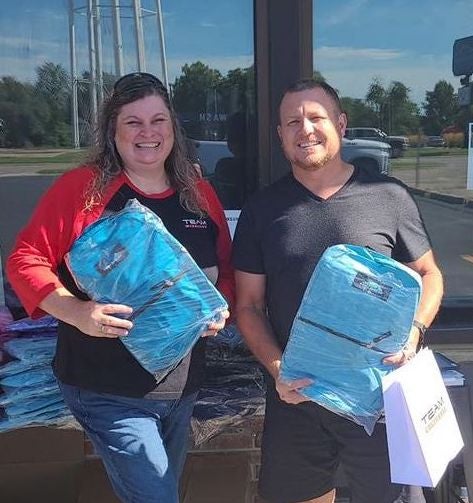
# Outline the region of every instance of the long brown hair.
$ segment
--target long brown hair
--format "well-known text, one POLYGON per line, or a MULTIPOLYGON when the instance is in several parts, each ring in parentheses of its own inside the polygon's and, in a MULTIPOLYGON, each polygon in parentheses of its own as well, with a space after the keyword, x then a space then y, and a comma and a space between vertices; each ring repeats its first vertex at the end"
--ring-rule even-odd
POLYGON ((90 209, 99 203, 108 184, 124 170, 124 164, 116 148, 114 139, 116 131, 117 116, 124 105, 152 95, 161 97, 169 110, 174 134, 174 143, 171 151, 165 162, 165 170, 171 186, 178 192, 181 204, 185 209, 200 214, 205 210, 205 205, 197 189, 198 174, 188 159, 184 137, 175 112, 170 101, 168 93, 161 81, 151 74, 138 72, 123 76, 115 84, 112 92, 102 105, 96 132, 96 144, 90 155, 89 161, 96 171, 96 175, 86 195, 86 208, 90 209))

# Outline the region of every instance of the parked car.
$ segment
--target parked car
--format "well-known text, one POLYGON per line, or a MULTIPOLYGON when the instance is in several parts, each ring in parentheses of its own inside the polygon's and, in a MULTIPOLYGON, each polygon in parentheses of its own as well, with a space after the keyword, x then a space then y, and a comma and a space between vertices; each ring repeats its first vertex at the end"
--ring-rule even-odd
MULTIPOLYGON (((228 147, 226 141, 203 141, 193 140, 196 145, 197 153, 204 177, 210 181, 216 189, 225 209, 240 209, 246 199, 245 168, 245 160, 234 157, 228 147)), ((342 158, 357 167, 361 167, 385 174, 389 174, 390 162, 390 145, 382 142, 366 140, 350 140, 342 138, 342 158)))
MULTIPOLYGON (((390 164, 389 160, 391 148, 389 144, 377 141, 365 140, 349 140, 343 137, 342 142, 342 159, 356 166, 363 166, 368 169, 372 169, 383 174, 389 174, 390 164)), ((214 175, 216 166, 220 159, 233 157, 227 145, 227 141, 214 141, 194 140, 196 145, 198 157, 205 177, 210 178, 214 175)))
POLYGON ((202 170, 204 177, 209 178, 214 174, 217 163, 221 158, 233 157, 233 155, 228 148, 226 141, 193 140, 197 150, 197 154, 202 170))
POLYGON ((356 167, 364 167, 367 169, 373 170, 386 175, 390 173, 390 167, 391 147, 388 143, 379 141, 355 139, 351 140, 344 138, 342 140, 342 159, 352 164, 356 167))
POLYGON ((391 146, 391 156, 394 158, 401 157, 409 145, 409 139, 404 136, 394 136, 388 135, 379 128, 363 127, 346 128, 345 137, 349 139, 362 139, 379 141, 387 143, 391 146))
POLYGON ((446 143, 443 137, 441 136, 428 136, 426 139, 426 146, 433 147, 445 147, 446 143))

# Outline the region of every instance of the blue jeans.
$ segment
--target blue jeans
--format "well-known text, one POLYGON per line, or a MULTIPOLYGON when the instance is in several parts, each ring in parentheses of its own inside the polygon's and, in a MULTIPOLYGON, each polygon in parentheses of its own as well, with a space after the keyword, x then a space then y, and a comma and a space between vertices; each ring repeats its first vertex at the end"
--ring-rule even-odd
POLYGON ((188 444, 190 421, 197 394, 188 395, 179 400, 155 400, 140 398, 131 398, 109 394, 91 392, 77 387, 59 383, 66 403, 92 442, 97 453, 101 456, 110 480, 116 494, 125 503, 178 503, 178 483, 185 461, 188 444))

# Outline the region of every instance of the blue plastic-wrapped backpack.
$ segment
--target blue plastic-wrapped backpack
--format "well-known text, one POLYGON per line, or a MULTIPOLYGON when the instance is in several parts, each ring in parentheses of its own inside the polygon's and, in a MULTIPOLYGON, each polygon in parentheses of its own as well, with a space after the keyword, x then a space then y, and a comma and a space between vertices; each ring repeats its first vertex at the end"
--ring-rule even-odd
POLYGON ((370 435, 383 410, 381 378, 394 369, 381 363, 383 358, 402 349, 408 338, 421 293, 421 281, 419 275, 401 263, 369 249, 352 245, 337 245, 327 249, 316 266, 305 292, 291 330, 290 337, 282 358, 281 377, 285 379, 311 378, 313 383, 301 391, 304 395, 328 409, 361 425, 370 435))
POLYGON ((159 217, 136 200, 130 200, 121 211, 104 217, 90 225, 74 243, 65 260, 78 287, 94 300, 104 303, 119 303, 133 307, 131 318, 134 325, 128 336, 120 338, 122 342, 145 369, 154 374, 158 382, 187 355, 209 323, 219 318, 221 311, 227 308, 226 302, 181 244, 168 232, 159 217))

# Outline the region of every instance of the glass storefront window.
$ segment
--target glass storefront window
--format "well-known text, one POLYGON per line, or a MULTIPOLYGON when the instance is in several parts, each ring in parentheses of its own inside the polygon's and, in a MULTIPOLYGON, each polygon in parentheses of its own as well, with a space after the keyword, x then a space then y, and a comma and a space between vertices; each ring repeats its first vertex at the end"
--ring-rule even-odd
POLYGON ((194 141, 204 176, 213 183, 226 209, 237 209, 241 207, 248 193, 254 189, 256 148, 254 51, 253 44, 253 2, 248 0, 240 1, 229 0, 200 3, 178 2, 170 0, 162 3, 169 13, 166 35, 169 41, 167 45, 169 54, 173 54, 174 77, 171 86, 173 101, 187 135, 194 141), (183 6, 186 5, 188 22, 182 23, 183 6))
POLYGON ((214 183, 226 208, 239 208, 252 184, 256 146, 254 142, 255 114, 253 26, 253 2, 249 0, 210 0, 206 2, 195 2, 188 0, 109 0, 45 0, 40 4, 34 0, 19 0, 4 6, 0 22, 0 167, 0 174, 57 173, 77 165, 84 157, 91 140, 98 106, 118 75, 138 70, 152 72, 167 82, 177 111, 187 136, 194 140, 204 176, 214 183))
POLYGON ((470 2, 434 0, 379 2, 330 0, 314 1, 314 66, 316 74, 338 89, 349 118, 347 137, 369 139, 391 145, 390 173, 411 187, 433 242, 433 247, 446 278, 446 296, 449 301, 473 302, 473 186, 467 189, 467 171, 469 162, 473 171, 473 146, 468 144, 468 125, 473 122, 473 106, 459 104, 458 91, 461 86, 460 79, 452 74, 452 53, 454 40, 473 35, 473 12, 470 2))

